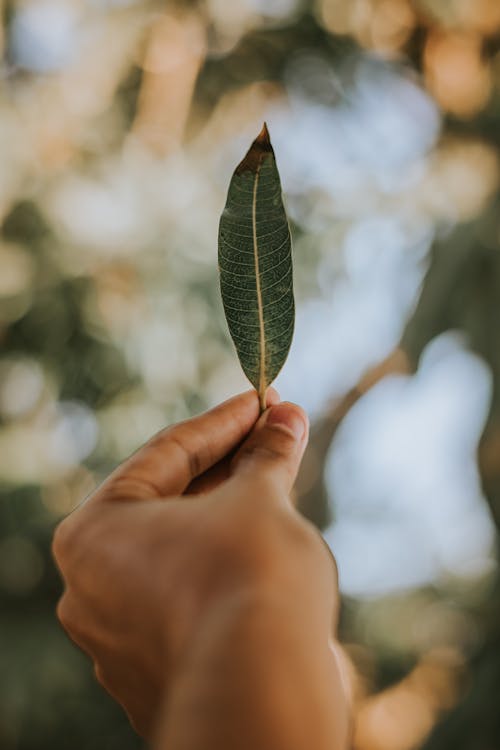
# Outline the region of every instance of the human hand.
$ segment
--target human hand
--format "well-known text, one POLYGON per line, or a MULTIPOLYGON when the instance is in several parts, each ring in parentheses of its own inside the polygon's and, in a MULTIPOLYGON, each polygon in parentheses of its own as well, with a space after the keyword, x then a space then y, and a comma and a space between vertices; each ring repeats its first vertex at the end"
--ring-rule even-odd
POLYGON ((258 420, 258 400, 254 391, 235 397, 207 413, 162 431, 116 470, 90 498, 59 525, 54 538, 54 554, 67 587, 58 607, 59 618, 73 640, 92 658, 98 680, 125 709, 135 729, 148 739, 153 735, 160 708, 194 647, 215 619, 256 608, 272 612, 272 617, 297 619, 306 637, 327 647, 336 615, 336 576, 332 558, 315 529, 298 514, 288 499, 307 440, 307 419, 300 407, 278 403, 277 393, 270 391, 267 410, 258 420))

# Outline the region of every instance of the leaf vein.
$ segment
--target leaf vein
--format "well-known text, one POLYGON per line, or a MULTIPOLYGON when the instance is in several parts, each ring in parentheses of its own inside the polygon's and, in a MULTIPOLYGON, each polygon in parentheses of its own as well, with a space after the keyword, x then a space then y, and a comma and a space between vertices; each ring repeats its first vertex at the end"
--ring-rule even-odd
POLYGON ((292 266, 290 264, 290 266, 282 277, 276 281, 264 288, 262 290, 263 293, 276 286, 282 282, 292 270, 292 266))
MULTIPOLYGON (((269 252, 262 255, 260 257, 261 260, 266 260, 276 253, 280 251, 284 247, 288 241, 289 237, 286 237, 280 245, 269 252)), ((222 260, 226 260, 230 263, 238 263, 238 265, 247 266, 253 266, 253 263, 243 263, 240 261, 234 260, 223 254, 219 251, 219 258, 222 258, 222 260)), ((224 240, 221 241, 236 253, 240 253, 246 255, 253 255, 253 253, 250 253, 245 250, 240 250, 236 247, 234 247, 224 240)))
MULTIPOLYGON (((275 316, 273 318, 265 319, 265 324, 269 325, 269 324, 273 323, 283 317, 288 313, 294 308, 294 302, 292 297, 292 302, 286 309, 275 316)), ((245 327, 258 328, 260 324, 256 324, 244 322, 243 321, 231 318, 231 316, 226 314, 227 319, 228 323, 236 326, 240 325, 245 327)))

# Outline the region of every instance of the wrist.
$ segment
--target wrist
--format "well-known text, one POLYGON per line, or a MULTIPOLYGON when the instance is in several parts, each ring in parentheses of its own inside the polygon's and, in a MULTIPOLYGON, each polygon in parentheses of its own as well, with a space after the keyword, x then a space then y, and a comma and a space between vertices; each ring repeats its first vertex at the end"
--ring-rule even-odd
POLYGON ((302 640, 306 643, 318 643, 318 638, 326 643, 331 633, 311 615, 311 611, 288 592, 284 592, 267 581, 253 581, 229 586, 214 593, 197 596, 193 593, 186 592, 176 609, 175 617, 169 616, 166 631, 168 635, 167 653, 171 667, 170 674, 183 670, 201 644, 223 632, 235 629, 247 631, 249 637, 265 627, 270 634, 281 630, 284 622, 297 641, 302 640))
POLYGON ((194 750, 257 747, 276 750, 314 747, 318 749, 340 750, 344 746, 347 729, 347 709, 336 661, 329 647, 329 635, 326 629, 321 633, 297 610, 270 599, 264 591, 246 591, 227 599, 205 617, 179 662, 159 719, 157 749, 184 747, 194 750))
POLYGON ((194 592, 185 592, 179 599, 174 616, 166 614, 168 619, 165 630, 167 637, 166 649, 170 665, 170 674, 182 671, 202 642, 213 637, 220 631, 253 623, 264 618, 271 620, 278 618, 277 606, 263 585, 253 584, 251 585, 231 585, 215 593, 198 595, 194 592))

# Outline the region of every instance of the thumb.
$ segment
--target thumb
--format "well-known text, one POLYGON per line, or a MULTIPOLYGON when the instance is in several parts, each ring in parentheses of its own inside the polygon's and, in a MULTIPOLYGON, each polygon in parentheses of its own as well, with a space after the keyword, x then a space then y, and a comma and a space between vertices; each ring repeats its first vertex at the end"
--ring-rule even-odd
POLYGON ((264 485, 269 486, 281 493, 289 494, 293 486, 307 442, 308 434, 308 419, 304 411, 297 405, 287 402, 282 402, 267 409, 261 416, 251 432, 234 457, 231 469, 232 476, 237 481, 245 481, 247 486, 264 485))

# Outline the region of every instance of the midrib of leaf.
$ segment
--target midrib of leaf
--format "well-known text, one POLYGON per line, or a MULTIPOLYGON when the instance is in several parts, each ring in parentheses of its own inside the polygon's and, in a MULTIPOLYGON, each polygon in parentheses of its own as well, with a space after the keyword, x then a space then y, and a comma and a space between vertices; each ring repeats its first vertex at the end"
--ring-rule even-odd
POLYGON ((260 171, 262 161, 259 161, 256 171, 253 189, 252 210, 252 220, 253 242, 254 257, 256 280, 256 289, 258 313, 260 337, 259 388, 259 398, 261 411, 264 411, 266 407, 266 376, 265 371, 266 349, 264 319, 263 306, 261 288, 260 270, 257 233, 256 211, 257 203, 257 194, 260 171))

